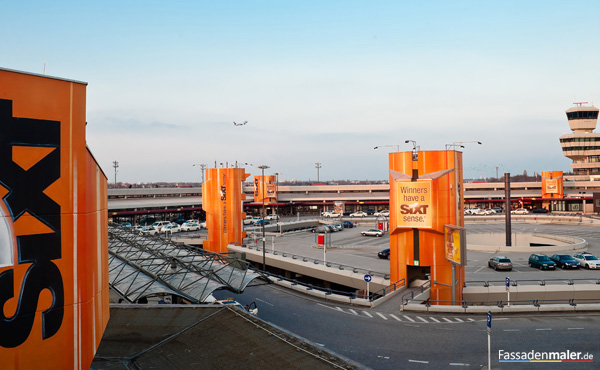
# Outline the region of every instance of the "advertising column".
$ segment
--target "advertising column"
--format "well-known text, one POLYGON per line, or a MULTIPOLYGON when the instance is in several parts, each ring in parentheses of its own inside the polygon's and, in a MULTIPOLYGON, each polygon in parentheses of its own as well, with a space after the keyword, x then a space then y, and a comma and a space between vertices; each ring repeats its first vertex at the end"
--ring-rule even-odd
POLYGON ((431 280, 431 300, 451 302, 454 298, 461 300, 461 293, 453 294, 451 286, 458 286, 460 291, 464 281, 464 267, 456 266, 456 278, 453 280, 453 263, 446 259, 444 225, 464 226, 464 220, 462 216, 462 153, 454 151, 425 151, 416 153, 410 152, 390 153, 390 266, 391 278, 394 283, 404 278, 407 284, 416 279, 425 279, 428 273, 431 280))
POLYGON ((549 211, 556 210, 556 203, 558 201, 553 199, 559 199, 563 198, 564 194, 563 189, 563 171, 541 171, 542 185, 542 194, 543 202, 542 207, 549 211))
POLYGON ((203 242, 204 249, 218 253, 228 253, 227 245, 234 243, 240 246, 246 234, 243 230, 242 220, 246 217, 243 211, 242 201, 246 199, 242 189, 243 181, 249 176, 243 168, 212 168, 205 170, 205 181, 203 185, 203 208, 206 213, 206 221, 208 232, 208 236, 207 240, 203 242))
POLYGON ((89 369, 109 318, 108 296, 107 179, 86 147, 86 83, 77 82, 0 69, 0 234, 0 367, 10 369, 89 369))

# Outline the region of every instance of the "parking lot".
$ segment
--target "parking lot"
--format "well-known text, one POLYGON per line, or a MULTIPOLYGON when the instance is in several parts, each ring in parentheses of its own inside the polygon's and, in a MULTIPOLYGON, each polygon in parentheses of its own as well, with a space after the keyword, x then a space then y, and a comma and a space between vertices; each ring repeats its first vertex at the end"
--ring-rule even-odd
MULTIPOLYGON (((389 261, 376 257, 379 251, 389 247, 389 234, 387 233, 382 237, 361 236, 360 232, 374 227, 376 218, 354 219, 358 223, 357 227, 327 234, 330 240, 326 250, 317 247, 316 235, 309 231, 300 231, 283 234, 266 234, 265 245, 267 249, 321 260, 325 257, 327 261, 389 274, 390 268, 389 261)), ((466 281, 490 281, 493 285, 502 283, 506 277, 529 284, 535 284, 545 280, 547 284, 565 284, 572 279, 582 279, 574 282, 598 282, 600 278, 600 270, 565 270, 561 269, 542 271, 528 266, 529 253, 500 253, 467 251, 466 281), (513 271, 495 271, 488 267, 488 260, 495 255, 507 256, 513 263, 513 271)), ((588 251, 598 256, 600 251, 600 230, 595 226, 551 224, 538 224, 512 223, 513 232, 538 232, 552 234, 577 236, 588 240, 588 251)), ((466 224, 469 233, 496 231, 504 227, 502 223, 492 224, 466 224)), ((249 227, 247 243, 251 245, 257 244, 262 247, 262 229, 249 227)), ((206 239, 206 230, 175 234, 176 240, 183 237, 206 239)), ((288 217, 279 221, 284 222, 296 221, 298 217, 288 217)), ((572 250, 565 254, 574 254, 572 250)), ((340 223, 339 219, 331 222, 340 223)), ((300 219, 308 219, 311 217, 303 217, 300 219)))

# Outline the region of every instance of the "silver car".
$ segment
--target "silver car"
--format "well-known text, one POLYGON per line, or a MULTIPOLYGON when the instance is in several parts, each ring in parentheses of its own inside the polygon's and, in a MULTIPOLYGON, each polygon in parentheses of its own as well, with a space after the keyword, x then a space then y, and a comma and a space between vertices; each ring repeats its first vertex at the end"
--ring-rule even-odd
POLYGON ((363 231, 360 233, 364 236, 372 236, 381 237, 384 235, 384 231, 383 231, 379 229, 369 229, 365 231, 363 231))
POLYGON ((497 271, 498 270, 506 270, 511 271, 513 266, 511 261, 508 257, 500 256, 496 256, 491 258, 488 262, 488 267, 493 268, 497 271))

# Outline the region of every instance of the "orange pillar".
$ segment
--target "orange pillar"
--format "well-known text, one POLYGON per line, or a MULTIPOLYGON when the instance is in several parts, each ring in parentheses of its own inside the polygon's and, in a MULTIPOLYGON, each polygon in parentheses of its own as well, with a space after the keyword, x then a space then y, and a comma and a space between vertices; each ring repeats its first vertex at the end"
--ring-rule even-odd
POLYGON ((236 243, 241 245, 242 241, 246 234, 243 230, 242 220, 246 218, 243 212, 242 201, 246 199, 242 189, 243 181, 251 174, 246 174, 244 168, 211 168, 205 170, 205 176, 206 180, 203 185, 202 198, 203 208, 206 213, 206 221, 208 232, 208 239, 203 242, 203 248, 210 251, 218 253, 228 253, 227 245, 231 243, 236 243))
POLYGON ((89 369, 109 318, 108 295, 107 178, 86 148, 86 83, 76 82, 0 69, 0 210, 2 214, 0 247, 0 298, 0 367, 11 369, 89 369))
MULTIPOLYGON (((445 253, 444 225, 452 225, 464 227, 462 172, 462 153, 451 150, 445 151, 420 151, 416 158, 413 152, 389 153, 390 184, 390 268, 392 282, 410 278, 409 269, 417 273, 424 268, 430 268, 431 300, 452 300, 452 290, 445 285, 452 285, 452 263, 446 260, 445 253), (418 248, 414 247, 418 242, 418 248)), ((459 289, 456 298, 459 302, 462 298, 462 288, 464 281, 464 267, 456 265, 456 273, 459 289)))

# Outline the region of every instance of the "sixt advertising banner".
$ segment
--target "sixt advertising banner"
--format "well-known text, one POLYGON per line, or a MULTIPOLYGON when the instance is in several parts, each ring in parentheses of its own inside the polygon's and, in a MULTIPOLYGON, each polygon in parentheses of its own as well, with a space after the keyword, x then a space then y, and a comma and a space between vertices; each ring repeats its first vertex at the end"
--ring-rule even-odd
POLYGON ((231 243, 241 244, 245 234, 243 230, 242 221, 243 214, 242 203, 245 198, 243 192, 242 183, 249 175, 241 168, 213 168, 205 170, 206 180, 203 185, 203 208, 206 213, 206 220, 208 232, 207 240, 203 241, 203 247, 207 250, 218 253, 228 253, 227 245, 231 243))
POLYGON ((109 318, 108 297, 107 179, 85 145, 85 107, 86 85, 82 83, 0 69, 0 342, 0 367, 11 369, 89 369, 109 318))
POLYGON ((542 198, 563 198, 563 171, 542 171, 541 175, 542 181, 542 198))
POLYGON ((264 176, 264 183, 263 180, 263 176, 254 176, 254 203, 263 203, 263 183, 264 185, 264 199, 265 203, 272 203, 276 202, 277 198, 276 176, 271 175, 269 176, 264 176))
POLYGON ((405 181, 396 181, 395 183, 397 194, 396 200, 397 204, 395 206, 398 211, 397 219, 397 227, 402 228, 432 228, 433 221, 431 205, 432 195, 432 190, 431 181, 426 180, 424 181, 411 182, 405 181))
POLYGON ((444 229, 445 241, 445 257, 448 261, 458 265, 466 265, 466 229, 464 228, 453 225, 445 225, 444 229))

